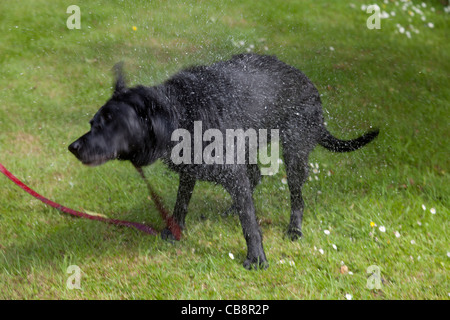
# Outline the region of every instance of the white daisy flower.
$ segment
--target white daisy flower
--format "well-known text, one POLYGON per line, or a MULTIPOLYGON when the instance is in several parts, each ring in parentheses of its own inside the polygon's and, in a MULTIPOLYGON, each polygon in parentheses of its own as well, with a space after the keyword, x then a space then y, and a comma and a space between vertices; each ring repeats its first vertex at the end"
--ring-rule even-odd
POLYGON ((337 246, 334 244, 332 244, 333 249, 337 250, 337 246))
POLYGON ((383 226, 380 226, 379 229, 379 231, 384 233, 386 230, 387 229, 383 226))
POLYGON ((425 212, 426 208, 426 207, 423 203, 422 205, 422 208, 425 212))
POLYGON ((401 236, 399 232, 397 231, 394 232, 394 233, 397 238, 399 238, 401 236))
POLYGON ((324 254, 324 250, 323 249, 319 249, 319 252, 323 255, 324 254))
POLYGON ((434 24, 431 22, 429 22, 428 25, 429 28, 434 28, 434 24))
POLYGON ((380 15, 380 18, 383 19, 389 18, 389 14, 387 12, 383 11, 380 15))
POLYGON ((230 251, 229 256, 232 260, 234 260, 234 256, 230 251))
POLYGON ((436 214, 436 209, 435 208, 431 208, 430 211, 432 214, 436 214))
POLYGON ((348 300, 352 300, 352 295, 347 293, 345 296, 346 299, 348 300))
POLYGON ((324 233, 327 235, 331 234, 330 233, 330 231, 328 230, 324 230, 324 233))

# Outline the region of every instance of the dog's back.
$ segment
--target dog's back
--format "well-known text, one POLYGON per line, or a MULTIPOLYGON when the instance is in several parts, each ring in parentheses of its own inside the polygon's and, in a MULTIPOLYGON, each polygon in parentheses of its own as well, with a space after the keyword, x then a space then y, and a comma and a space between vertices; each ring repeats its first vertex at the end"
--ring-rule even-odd
POLYGON ((320 98, 317 89, 301 71, 282 62, 273 56, 264 56, 253 54, 242 54, 235 56, 230 60, 213 64, 209 66, 201 66, 185 69, 174 76, 163 84, 172 97, 177 97, 177 101, 187 114, 188 121, 197 120, 210 124, 215 128, 223 129, 250 128, 259 129, 264 128, 282 128, 286 122, 293 117, 301 117, 305 112, 310 119, 312 114, 316 113, 316 117, 321 118, 320 98))

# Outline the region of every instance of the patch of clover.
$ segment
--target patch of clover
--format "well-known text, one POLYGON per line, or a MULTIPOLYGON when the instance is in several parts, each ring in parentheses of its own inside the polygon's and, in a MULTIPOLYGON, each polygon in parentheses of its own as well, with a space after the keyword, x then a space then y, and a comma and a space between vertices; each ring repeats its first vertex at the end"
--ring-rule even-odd
MULTIPOLYGON (((409 0, 383 0, 382 5, 374 4, 365 4, 361 5, 361 10, 365 12, 369 6, 373 6, 376 11, 380 13, 380 19, 384 20, 388 19, 392 21, 398 21, 395 25, 395 33, 399 35, 403 35, 411 39, 413 34, 419 34, 422 29, 427 28, 432 30, 435 26, 433 19, 436 15, 436 9, 425 2, 409 0)), ((450 14, 450 5, 442 7, 445 14, 450 14)), ((355 4, 350 4, 350 7, 356 8, 355 4)))

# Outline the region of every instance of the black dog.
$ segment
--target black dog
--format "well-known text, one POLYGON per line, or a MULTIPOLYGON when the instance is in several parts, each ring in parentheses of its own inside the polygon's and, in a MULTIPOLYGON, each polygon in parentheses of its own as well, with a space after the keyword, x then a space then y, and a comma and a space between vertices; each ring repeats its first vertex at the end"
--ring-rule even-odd
MULTIPOLYGON (((181 176, 174 213, 174 218, 184 228, 188 205, 197 179, 211 181, 222 185, 232 196, 234 209, 238 212, 248 250, 244 267, 251 269, 268 266, 262 243, 262 238, 256 217, 252 197, 253 190, 262 177, 257 164, 247 162, 243 164, 190 164, 186 163, 176 164, 171 160, 171 152, 176 143, 171 138, 175 129, 183 128, 194 134, 194 121, 202 121, 202 131, 213 128, 225 133, 226 129, 278 129, 291 197, 291 214, 288 233, 293 240, 302 236, 301 229, 304 204, 301 189, 308 176, 308 155, 317 144, 335 152, 346 152, 356 150, 373 140, 378 134, 378 130, 369 132, 354 140, 342 141, 332 136, 325 128, 320 98, 317 89, 302 72, 280 61, 276 57, 251 54, 236 55, 229 61, 219 62, 209 66, 198 66, 183 70, 162 84, 154 87, 137 86, 133 88, 126 88, 121 65, 116 65, 116 80, 114 94, 91 120, 91 130, 69 146, 69 150, 86 165, 98 165, 113 159, 128 160, 138 167, 148 165, 160 159, 181 176)), ((163 236, 170 236, 170 231, 164 230, 163 236)))

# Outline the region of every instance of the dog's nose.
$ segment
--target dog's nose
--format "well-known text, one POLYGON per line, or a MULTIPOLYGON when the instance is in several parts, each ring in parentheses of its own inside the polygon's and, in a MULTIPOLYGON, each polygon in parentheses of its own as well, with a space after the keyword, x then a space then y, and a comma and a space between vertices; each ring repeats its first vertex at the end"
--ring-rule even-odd
POLYGON ((68 148, 70 152, 71 152, 76 156, 78 156, 78 152, 80 148, 81 144, 78 139, 77 141, 76 141, 71 144, 70 144, 68 148))

